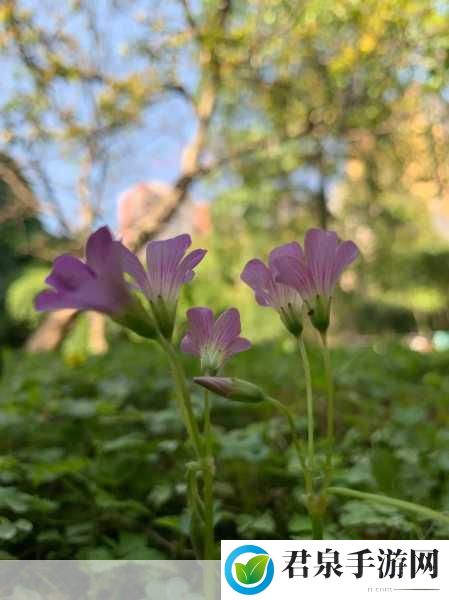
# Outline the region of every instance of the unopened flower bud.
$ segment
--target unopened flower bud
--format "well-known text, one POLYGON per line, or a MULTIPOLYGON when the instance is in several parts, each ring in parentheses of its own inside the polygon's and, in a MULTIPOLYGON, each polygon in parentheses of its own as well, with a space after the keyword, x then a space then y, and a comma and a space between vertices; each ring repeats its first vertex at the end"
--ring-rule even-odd
POLYGON ((268 399, 264 392, 257 386, 247 381, 235 378, 215 377, 195 377, 194 382, 212 392, 222 397, 239 402, 252 403, 262 402, 268 399))

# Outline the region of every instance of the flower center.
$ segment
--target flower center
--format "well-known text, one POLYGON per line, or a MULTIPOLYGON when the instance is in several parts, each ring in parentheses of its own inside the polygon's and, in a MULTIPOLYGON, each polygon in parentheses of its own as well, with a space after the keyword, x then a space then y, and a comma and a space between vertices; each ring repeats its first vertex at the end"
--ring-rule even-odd
POLYGON ((212 374, 216 374, 219 370, 224 362, 224 358, 223 351, 218 347, 214 344, 209 343, 204 346, 201 350, 201 365, 202 371, 212 374))

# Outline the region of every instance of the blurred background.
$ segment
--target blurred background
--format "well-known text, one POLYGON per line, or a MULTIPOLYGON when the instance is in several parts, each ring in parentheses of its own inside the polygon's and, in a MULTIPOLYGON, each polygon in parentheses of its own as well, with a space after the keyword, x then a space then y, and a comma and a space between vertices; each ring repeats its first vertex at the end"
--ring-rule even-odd
MULTIPOLYGON (((55 9, 53 2, 2 2, 0 39, 2 82, 0 121, 1 158, 0 167, 0 226, 2 230, 1 342, 19 346, 27 339, 32 349, 58 347, 67 335, 63 317, 38 317, 31 307, 33 295, 41 286, 51 260, 61 251, 79 252, 90 230, 106 222, 136 251, 151 237, 168 237, 185 230, 193 233, 197 243, 210 246, 205 290, 198 281, 193 292, 196 302, 214 301, 218 309, 232 302, 250 303, 250 295, 238 282, 246 258, 265 256, 274 245, 301 237, 310 225, 337 229, 342 237, 352 237, 361 248, 363 259, 343 281, 347 319, 338 321, 347 330, 368 335, 379 331, 428 335, 449 328, 448 301, 449 261, 449 167, 447 163, 449 95, 449 2, 428 0, 343 1, 332 7, 323 1, 183 2, 72 1, 55 9)), ((248 333, 270 337, 273 328, 251 328, 260 318, 252 308, 245 319, 248 333)), ((102 350, 105 344, 99 338, 90 350, 102 350)), ((424 338, 414 342, 425 348, 424 338)), ((448 344, 443 334, 436 340, 448 344)))
MULTIPOLYGON (((343 239, 355 239, 363 256, 343 277, 332 328, 341 410, 342 455, 352 462, 350 484, 378 488, 449 510, 447 413, 449 352, 449 2, 445 0, 140 0, 73 0, 61 3, 44 0, 2 0, 0 7, 0 336, 3 370, 0 424, 4 431, 0 502, 6 512, 0 527, 8 552, 25 557, 122 556, 127 542, 143 558, 153 551, 172 556, 186 551, 182 477, 166 476, 184 450, 171 439, 181 433, 171 403, 165 363, 156 350, 92 314, 77 315, 70 311, 39 316, 32 305, 54 258, 63 251, 81 255, 85 239, 93 229, 106 222, 136 252, 150 239, 186 232, 210 252, 182 300, 182 307, 208 304, 218 311, 233 305, 241 309, 244 332, 257 346, 229 369, 265 384, 288 402, 296 403, 293 347, 273 312, 256 306, 251 293, 238 278, 247 259, 265 258, 274 246, 302 237, 310 225, 335 229, 343 239), (144 469, 153 469, 153 483, 131 479, 144 469), (140 535, 142 518, 150 531, 140 535)), ((217 526, 222 536, 308 535, 307 519, 295 503, 290 521, 280 507, 288 501, 282 487, 290 476, 283 454, 284 431, 273 415, 240 409, 236 418, 218 401, 218 446, 225 447, 217 526), (249 474, 236 458, 248 461, 258 484, 266 477, 275 490, 265 498, 248 496, 245 507, 232 505, 249 474)), ((419 525, 388 509, 377 510, 351 502, 339 509, 339 526, 328 535, 398 537, 417 534, 419 525)), ((318 356, 313 353, 317 388, 322 387, 318 356)))

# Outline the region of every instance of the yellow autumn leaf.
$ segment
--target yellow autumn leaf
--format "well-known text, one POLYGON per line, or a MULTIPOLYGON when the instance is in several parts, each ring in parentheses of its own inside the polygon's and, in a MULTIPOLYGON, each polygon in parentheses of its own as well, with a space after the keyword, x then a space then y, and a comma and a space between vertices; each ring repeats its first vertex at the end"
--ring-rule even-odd
POLYGON ((359 41, 359 47, 361 52, 367 54, 371 52, 375 49, 377 41, 376 37, 370 33, 364 33, 361 37, 359 41))

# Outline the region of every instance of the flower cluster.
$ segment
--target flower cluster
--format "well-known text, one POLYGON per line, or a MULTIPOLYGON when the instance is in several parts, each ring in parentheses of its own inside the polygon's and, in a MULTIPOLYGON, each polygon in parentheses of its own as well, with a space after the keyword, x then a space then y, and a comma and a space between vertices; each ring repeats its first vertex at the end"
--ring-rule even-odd
POLYGON ((293 242, 274 249, 269 255, 268 266, 258 259, 254 259, 248 262, 241 275, 241 279, 254 291, 256 300, 259 305, 274 308, 279 314, 283 323, 292 334, 298 336, 302 333, 303 325, 303 319, 302 312, 303 300, 299 292, 292 287, 280 282, 278 278, 277 264, 284 259, 291 259, 295 264, 301 260, 301 249, 298 243, 293 242))
POLYGON ((341 242, 335 232, 316 229, 310 229, 305 236, 304 250, 298 243, 294 242, 274 249, 270 254, 268 268, 261 260, 253 259, 247 264, 241 275, 242 280, 254 290, 257 302, 263 306, 270 306, 277 310, 283 322, 289 331, 297 337, 302 333, 303 317, 302 305, 305 304, 314 326, 318 331, 324 334, 329 327, 331 302, 333 291, 343 270, 358 257, 358 247, 351 241, 341 242))
MULTIPOLYGON (((119 241, 115 240, 107 227, 102 227, 89 237, 86 245, 85 262, 69 254, 58 257, 46 282, 50 287, 36 297, 36 308, 42 312, 67 308, 98 311, 108 315, 117 322, 145 337, 172 339, 180 288, 194 278, 194 269, 205 256, 206 250, 198 249, 186 254, 191 244, 191 237, 185 234, 166 240, 149 242, 146 248, 146 270, 137 257, 119 241)), ((254 292, 257 304, 274 308, 287 329, 298 338, 302 334, 304 306, 315 328, 324 334, 329 326, 332 295, 341 273, 358 256, 358 249, 352 241, 340 241, 336 232, 312 229, 306 233, 304 249, 295 241, 276 248, 270 253, 267 266, 259 259, 249 260, 240 277, 254 292)), ((249 348, 251 344, 247 339, 240 337, 241 328, 239 312, 234 308, 226 310, 215 320, 213 312, 209 308, 197 307, 187 311, 188 331, 181 343, 181 350, 200 358, 202 375, 216 375, 230 357, 249 348)))
MULTIPOLYGON (((198 249, 186 254, 191 244, 191 236, 184 234, 168 240, 149 242, 146 248, 146 270, 137 257, 119 241, 115 240, 107 227, 101 227, 87 240, 85 261, 67 254, 57 258, 46 282, 51 288, 40 293, 36 299, 36 308, 41 311, 68 308, 99 311, 108 315, 117 322, 145 337, 172 339, 180 287, 194 278, 194 269, 205 256, 206 250, 198 249)), ((258 305, 276 309, 286 329, 298 338, 303 330, 303 316, 305 307, 315 328, 324 335, 328 329, 333 291, 343 270, 358 256, 358 249, 352 241, 340 241, 335 232, 315 229, 306 232, 304 250, 297 241, 272 249, 266 266, 260 259, 249 260, 240 277, 253 290, 258 305)), ((210 379, 219 373, 227 360, 235 354, 247 350, 251 345, 248 340, 240 336, 241 328, 239 312, 234 308, 226 310, 216 320, 210 308, 196 307, 187 311, 188 330, 181 343, 181 351, 200 358, 202 378, 197 378, 196 383, 213 390, 215 385, 210 379)), ((216 389, 228 390, 224 396, 233 397, 229 390, 236 387, 236 381, 223 379, 216 389)), ((243 396, 248 398, 253 390, 250 386, 243 396)), ((261 400, 261 396, 257 390, 254 394, 255 401, 261 400)))
POLYGON ((252 383, 238 378, 224 376, 221 372, 228 358, 250 348, 250 342, 242 336, 238 309, 230 308, 217 317, 208 307, 195 307, 187 311, 188 329, 181 342, 181 350, 200 359, 201 373, 193 381, 205 389, 202 424, 200 429, 183 369, 172 341, 180 288, 194 277, 194 269, 207 253, 202 248, 186 253, 191 244, 190 235, 181 235, 169 240, 149 242, 146 249, 146 269, 138 257, 112 236, 107 227, 101 227, 87 241, 84 260, 68 255, 58 256, 46 281, 49 287, 36 296, 35 306, 40 311, 70 309, 99 311, 142 336, 156 340, 169 360, 177 390, 179 407, 194 459, 186 463, 186 491, 192 547, 197 557, 209 560, 217 557, 214 532, 214 442, 211 424, 211 405, 207 391, 236 402, 253 403, 266 402, 281 412, 286 418, 304 479, 304 503, 309 515, 313 539, 322 539, 329 495, 338 495, 382 503, 447 523, 447 516, 422 506, 385 496, 332 485, 334 463, 333 452, 335 434, 334 387, 327 338, 333 294, 341 274, 358 256, 358 249, 352 241, 341 241, 335 232, 312 229, 305 234, 304 248, 296 241, 273 249, 266 265, 259 258, 248 261, 240 277, 253 291, 258 305, 276 309, 287 330, 297 338, 305 380, 307 424, 307 447, 302 443, 294 416, 290 408, 252 383), (325 462, 315 452, 315 435, 313 389, 310 366, 303 336, 303 317, 305 310, 321 336, 327 393, 327 433, 325 462))
MULTIPOLYGON (((251 382, 224 376, 221 372, 226 361, 234 355, 250 348, 250 342, 241 335, 240 315, 236 307, 226 310, 216 318, 212 310, 206 307, 194 307, 187 311, 188 329, 181 342, 181 350, 200 359, 201 376, 195 377, 194 382, 205 389, 202 431, 198 424, 183 369, 172 341, 180 288, 194 278, 194 270, 207 253, 202 248, 186 253, 192 242, 189 235, 181 235, 168 240, 149 242, 146 248, 146 269, 135 254, 114 238, 106 226, 92 234, 87 241, 84 260, 68 255, 58 256, 46 281, 49 287, 38 295, 35 302, 36 308, 41 311, 65 309, 92 310, 108 315, 111 319, 144 337, 156 340, 169 360, 177 389, 180 411, 196 462, 190 461, 187 468, 187 496, 191 519, 190 525, 192 546, 197 548, 198 557, 214 558, 214 517, 213 480, 215 471, 211 430, 211 408, 207 391, 236 402, 254 403, 269 402, 283 412, 288 420, 304 473, 308 508, 315 538, 322 535, 320 507, 325 505, 314 488, 314 428, 310 370, 302 336, 304 307, 315 328, 321 333, 325 347, 333 291, 342 272, 358 256, 358 249, 352 241, 341 242, 336 233, 315 229, 306 232, 304 250, 299 243, 293 242, 276 248, 270 253, 267 266, 259 259, 249 260, 240 277, 253 290, 258 305, 275 308, 288 331, 298 338, 306 379, 308 430, 308 456, 304 455, 298 440, 294 420, 288 408, 251 382), (198 483, 199 473, 203 486, 198 483)), ((333 396, 330 392, 328 402, 328 446, 330 457, 333 438, 333 396)), ((326 477, 332 467, 329 459, 326 477)))
POLYGON ((49 311, 67 308, 97 311, 108 315, 113 319, 144 337, 155 338, 159 333, 170 340, 173 330, 180 287, 194 277, 194 268, 205 256, 206 250, 198 249, 184 256, 191 243, 190 235, 183 235, 164 241, 151 241, 146 247, 147 269, 145 270, 138 258, 119 241, 115 240, 107 227, 102 227, 90 236, 86 245, 86 262, 67 254, 56 258, 52 271, 45 282, 53 288, 42 291, 36 298, 35 305, 38 311, 49 311), (151 310, 146 310, 136 290, 150 303, 151 310))

